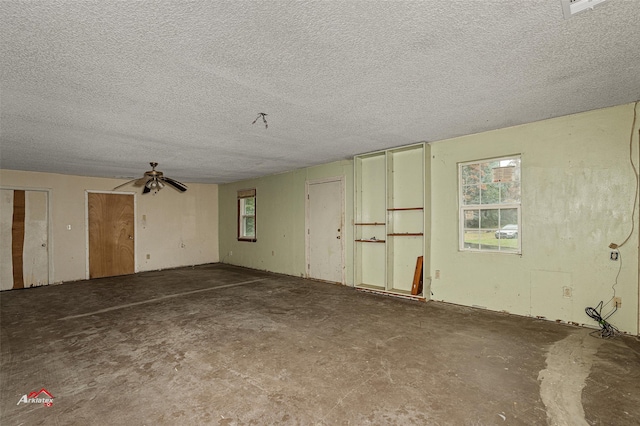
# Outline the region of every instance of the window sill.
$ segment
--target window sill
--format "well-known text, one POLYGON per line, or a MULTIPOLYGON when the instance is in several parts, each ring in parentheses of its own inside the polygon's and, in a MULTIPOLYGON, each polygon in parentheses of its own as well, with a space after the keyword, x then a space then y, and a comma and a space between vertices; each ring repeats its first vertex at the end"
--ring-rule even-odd
POLYGON ((460 249, 459 247, 458 252, 463 253, 483 253, 496 254, 517 255, 522 256, 522 251, 517 251, 497 250, 492 250, 486 249, 482 250, 465 248, 466 249, 460 249))
POLYGON ((253 238, 238 238, 237 241, 244 242, 257 242, 257 239, 253 238))

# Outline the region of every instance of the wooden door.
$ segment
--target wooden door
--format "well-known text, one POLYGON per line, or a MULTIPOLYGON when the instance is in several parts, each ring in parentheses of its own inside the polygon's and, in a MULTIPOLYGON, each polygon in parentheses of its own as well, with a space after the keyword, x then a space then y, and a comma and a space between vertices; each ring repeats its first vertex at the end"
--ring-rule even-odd
POLYGON ((307 231, 308 277, 333 282, 343 283, 343 204, 343 190, 341 180, 322 182, 307 182, 307 219, 308 227, 307 231))
POLYGON ((90 193, 87 200, 88 217, 89 263, 89 278, 95 278, 131 274, 135 273, 134 224, 134 196, 127 194, 90 193))
POLYGON ((0 198, 0 290, 17 289, 49 284, 49 246, 48 242, 49 224, 48 192, 44 190, 23 190, 1 189, 0 198))

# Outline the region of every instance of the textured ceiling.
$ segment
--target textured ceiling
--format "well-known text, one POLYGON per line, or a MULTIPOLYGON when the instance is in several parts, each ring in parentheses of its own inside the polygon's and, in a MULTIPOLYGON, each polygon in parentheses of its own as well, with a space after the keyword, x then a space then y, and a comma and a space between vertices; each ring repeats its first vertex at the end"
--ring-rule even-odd
POLYGON ((165 175, 188 182, 223 183, 348 158, 355 154, 422 141, 434 141, 634 101, 640 98, 640 0, 613 0, 565 21, 559 0, 433 0, 422 2, 347 1, 307 2, 279 1, 136 1, 70 2, 66 0, 26 1, 4 0, 0 2, 0 168, 108 177, 138 177, 156 160, 165 175), (251 124, 260 112, 267 113, 268 129, 261 121, 251 124))

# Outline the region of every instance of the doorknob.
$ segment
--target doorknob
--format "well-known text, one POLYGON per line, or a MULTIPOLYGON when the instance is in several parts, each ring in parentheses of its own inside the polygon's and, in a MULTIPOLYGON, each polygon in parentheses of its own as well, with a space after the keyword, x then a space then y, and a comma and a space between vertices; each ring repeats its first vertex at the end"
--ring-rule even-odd
POLYGON ((42 243, 42 247, 46 247, 48 245, 46 243, 42 243))
POLYGON ((129 235, 129 239, 132 240, 134 239, 133 236, 129 235))

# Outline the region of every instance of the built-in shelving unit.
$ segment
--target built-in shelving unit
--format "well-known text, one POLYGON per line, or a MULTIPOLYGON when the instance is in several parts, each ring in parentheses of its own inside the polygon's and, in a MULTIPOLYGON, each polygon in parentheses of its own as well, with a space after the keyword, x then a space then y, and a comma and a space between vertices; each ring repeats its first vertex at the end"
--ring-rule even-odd
POLYGON ((410 295, 417 258, 424 255, 425 209, 425 144, 420 144, 356 156, 354 160, 355 166, 355 221, 354 225, 355 245, 355 286, 365 289, 410 295))
POLYGON ((361 266, 355 270, 357 285, 370 289, 385 290, 386 272, 386 210, 385 193, 375 189, 386 186, 384 173, 386 161, 384 151, 367 155, 358 156, 355 160, 356 176, 356 208, 354 229, 355 241, 355 263, 361 266))

